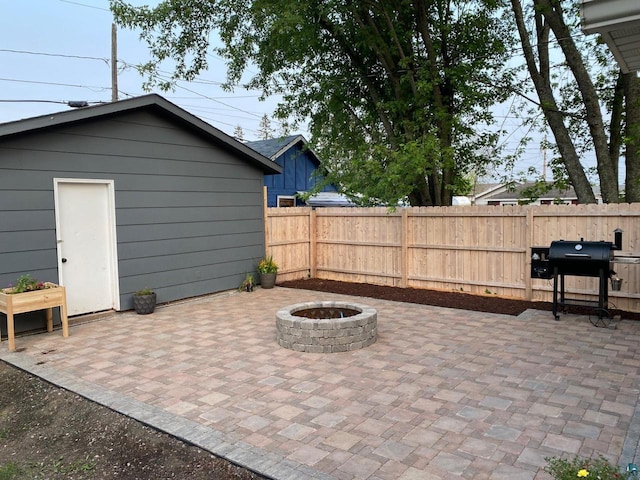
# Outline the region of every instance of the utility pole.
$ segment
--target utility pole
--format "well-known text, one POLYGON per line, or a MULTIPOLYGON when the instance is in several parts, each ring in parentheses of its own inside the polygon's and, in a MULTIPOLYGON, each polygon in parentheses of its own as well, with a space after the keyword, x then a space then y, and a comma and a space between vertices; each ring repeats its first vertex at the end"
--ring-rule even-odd
POLYGON ((111 72, 112 94, 112 102, 118 101, 118 90, 117 67, 117 31, 116 24, 112 22, 111 37, 111 72))

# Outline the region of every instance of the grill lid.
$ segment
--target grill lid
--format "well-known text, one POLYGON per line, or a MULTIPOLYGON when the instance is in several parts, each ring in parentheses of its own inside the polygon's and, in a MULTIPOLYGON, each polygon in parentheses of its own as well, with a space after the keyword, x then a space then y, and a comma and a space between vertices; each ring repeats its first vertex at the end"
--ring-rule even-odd
POLYGON ((566 241, 560 240, 551 243, 549 251, 549 267, 555 272, 562 274, 597 277, 598 276, 608 275, 610 270, 610 262, 613 256, 612 243, 603 241, 597 242, 573 241, 566 241))
POLYGON ((583 262, 587 263, 594 262, 609 262, 613 256, 613 244, 610 242, 600 241, 596 242, 590 241, 570 241, 560 240, 551 242, 549 253, 549 260, 554 263, 577 262, 583 262))

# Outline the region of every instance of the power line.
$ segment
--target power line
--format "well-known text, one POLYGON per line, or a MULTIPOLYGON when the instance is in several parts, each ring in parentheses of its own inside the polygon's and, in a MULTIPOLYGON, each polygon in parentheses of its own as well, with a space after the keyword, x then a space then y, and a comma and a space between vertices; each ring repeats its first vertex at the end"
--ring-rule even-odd
POLYGON ((75 5, 98 10, 109 12, 111 12, 110 9, 96 6, 94 5, 90 5, 74 1, 68 0, 59 0, 60 2, 75 5))
MULTIPOLYGON (((176 81, 175 85, 177 87, 199 96, 206 99, 210 100, 225 106, 252 116, 260 119, 262 115, 251 112, 244 110, 216 99, 200 93, 196 91, 180 85, 176 81)), ((165 80, 170 80, 165 77, 159 76, 160 79, 165 80)))
MULTIPOLYGON (((215 97, 210 97, 213 99, 227 99, 231 98, 236 99, 255 98, 259 98, 262 96, 260 95, 235 95, 231 97, 227 96, 215 97)), ((196 96, 183 96, 185 97, 177 96, 168 96, 165 98, 171 98, 175 100, 196 100, 201 98, 202 97, 196 96)))
POLYGON ((86 106, 90 103, 96 104, 105 102, 98 102, 76 101, 67 101, 61 100, 59 101, 55 100, 33 99, 0 99, 0 103, 48 103, 63 104, 75 107, 82 106, 86 106))
POLYGON ((22 54, 41 56, 59 57, 64 58, 81 59, 98 60, 106 62, 104 63, 109 63, 109 59, 105 58, 89 56, 74 55, 66 54, 51 53, 30 51, 22 50, 4 49, 0 49, 0 52, 4 52, 22 54))
MULTIPOLYGON (((235 96, 231 93, 224 97, 217 95, 208 96, 188 87, 186 83, 181 81, 175 86, 194 94, 191 98, 206 99, 219 104, 224 108, 234 111, 243 113, 245 117, 231 115, 222 112, 214 114, 229 120, 235 124, 227 123, 219 119, 209 118, 210 121, 231 127, 238 126, 235 119, 239 119, 241 123, 248 123, 259 120, 263 114, 258 114, 248 110, 244 110, 233 105, 219 100, 227 98, 248 99, 261 97, 258 95, 241 95, 235 96)), ((38 51, 37 49, 21 49, 1 48, 0 53, 28 56, 50 57, 74 60, 100 61, 110 65, 110 59, 97 56, 85 55, 79 55, 61 52, 38 51)), ((76 84, 64 82, 57 82, 42 78, 33 80, 13 77, 0 77, 0 82, 11 82, 21 84, 42 85, 59 87, 82 88, 103 92, 111 90, 110 86, 99 85, 76 84)), ((18 99, 7 99, 2 103, 17 103, 30 102, 46 104, 68 105, 69 102, 60 100, 32 99, 24 98, 18 99)), ((224 84, 220 81, 198 78, 191 83, 220 87, 224 84)), ((105 11, 109 9, 102 8, 71 0, 59 0, 60 2, 105 11)), ((117 59, 125 67, 133 67, 127 61, 117 59)), ((135 94, 121 91, 123 96, 135 96, 141 94, 137 92, 135 94)), ((252 133, 256 131, 243 125, 243 130, 252 133)), ((105 102, 90 102, 93 103, 109 103, 105 102)))
MULTIPOLYGON (((103 61, 108 64, 110 63, 110 59, 102 57, 85 56, 77 55, 54 53, 41 52, 21 50, 4 49, 0 49, 0 52, 7 52, 11 53, 35 55, 56 57, 78 59, 86 59, 103 61)), ((225 83, 219 81, 200 78, 198 79, 190 80, 189 83, 209 85, 221 86, 225 83)), ((140 65, 131 63, 121 59, 116 60, 125 68, 139 69, 140 65)), ((261 96, 259 95, 234 96, 231 98, 258 98, 261 96)), ((171 72, 163 70, 158 70, 158 72, 167 75, 171 75, 171 72)), ((229 98, 229 96, 223 97, 206 97, 209 99, 213 100, 221 98, 229 98)), ((168 80, 168 77, 159 77, 164 80, 168 80)), ((196 94, 201 97, 201 94, 196 94)), ((231 108, 237 108, 231 106, 231 108)))
MULTIPOLYGON (((105 91, 110 89, 110 87, 106 87, 79 85, 51 82, 35 81, 18 79, 0 78, 0 81, 5 81, 21 83, 40 84, 58 86, 65 86, 77 88, 82 88, 97 89, 105 91)), ((215 99, 215 97, 210 97, 195 91, 179 85, 176 85, 199 96, 195 98, 204 98, 221 104, 233 111, 238 111, 256 118, 261 118, 263 114, 259 114, 251 112, 238 108, 215 99)), ((69 104, 65 101, 41 100, 21 100, 0 100, 2 102, 6 103, 13 102, 11 103, 32 102, 52 103, 69 104)), ((239 117, 227 114, 223 114, 225 117, 243 119, 247 120, 249 118, 243 117, 239 117)), ((120 91, 123 95, 131 97, 137 96, 128 92, 120 91)), ((206 107, 198 107, 190 106, 194 110, 198 109, 206 111, 206 107)), ((216 120, 220 123, 227 125, 234 126, 230 124, 216 120)), ((105 102, 90 102, 93 103, 107 103, 105 102)))
MULTIPOLYGON (((57 53, 42 52, 26 50, 4 49, 0 48, 0 52, 40 56, 44 56, 64 58, 75 59, 82 59, 103 61, 104 63, 109 64, 111 59, 103 57, 88 56, 57 53)), ((222 86, 224 83, 219 81, 202 78, 198 78, 190 81, 189 83, 203 84, 208 85, 222 86)), ((139 69, 140 65, 131 63, 121 59, 118 59, 118 63, 127 68, 139 69)), ((171 72, 161 70, 157 71, 167 75, 171 75, 171 72)), ((233 98, 246 98, 237 96, 233 98)), ((259 97, 259 95, 255 95, 254 97, 259 97)), ((220 97, 224 99, 229 97, 220 97)))
POLYGON ((38 81, 17 79, 5 78, 0 78, 0 81, 14 82, 19 83, 36 84, 58 86, 63 86, 77 88, 85 88, 93 90, 95 89, 100 90, 107 90, 111 87, 81 85, 61 83, 51 82, 38 81))

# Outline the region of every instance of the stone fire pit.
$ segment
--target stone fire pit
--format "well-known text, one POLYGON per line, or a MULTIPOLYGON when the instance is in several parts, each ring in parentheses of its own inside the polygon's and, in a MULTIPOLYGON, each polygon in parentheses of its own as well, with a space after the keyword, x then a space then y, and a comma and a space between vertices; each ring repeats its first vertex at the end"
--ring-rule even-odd
POLYGON ((375 343, 377 336, 377 311, 373 308, 365 305, 347 302, 324 301, 303 303, 288 306, 276 312, 277 341, 280 346, 296 351, 319 353, 345 352, 362 348, 375 343))

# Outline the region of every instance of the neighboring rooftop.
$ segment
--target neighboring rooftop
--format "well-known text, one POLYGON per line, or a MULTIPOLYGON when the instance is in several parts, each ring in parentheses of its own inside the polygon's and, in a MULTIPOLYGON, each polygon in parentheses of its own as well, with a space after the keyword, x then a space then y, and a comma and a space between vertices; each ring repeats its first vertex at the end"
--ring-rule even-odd
MULTIPOLYGON (((353 202, 345 195, 335 192, 327 191, 329 192, 318 192, 306 200, 306 204, 312 207, 338 207, 355 206, 357 205, 353 202)), ((298 194, 303 195, 308 192, 298 192, 298 194)))
POLYGON ((245 142, 245 145, 251 148, 264 156, 273 160, 285 151, 294 145, 300 142, 306 145, 306 141, 302 135, 293 135, 289 136, 269 139, 245 142))
MULTIPOLYGON (((533 182, 527 182, 515 186, 502 192, 489 196, 491 200, 517 200, 530 198, 527 192, 527 189, 535 188, 536 184, 533 182)), ((556 188, 534 195, 534 197, 540 200, 569 199, 577 199, 577 195, 572 187, 562 190, 556 188)))

